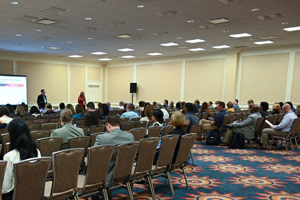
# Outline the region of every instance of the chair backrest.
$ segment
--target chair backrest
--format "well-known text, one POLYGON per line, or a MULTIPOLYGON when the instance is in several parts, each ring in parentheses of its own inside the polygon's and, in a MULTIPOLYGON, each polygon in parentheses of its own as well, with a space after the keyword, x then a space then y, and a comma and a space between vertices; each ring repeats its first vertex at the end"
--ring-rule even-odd
POLYGON ((147 173, 151 173, 152 166, 158 143, 159 143, 159 138, 157 137, 155 138, 149 138, 140 140, 140 143, 138 152, 138 156, 136 165, 134 173, 132 179, 134 179, 137 171, 138 173, 144 172, 144 174, 139 174, 142 176, 146 175, 147 173))
POLYGON ((51 157, 42 157, 40 158, 33 158, 21 161, 14 164, 14 189, 13 200, 23 200, 26 196, 26 199, 43 199, 45 183, 51 162, 51 157))
POLYGON ((41 129, 43 130, 47 130, 56 129, 57 127, 57 123, 45 123, 41 124, 41 129))
MULTIPOLYGON (((270 128, 270 127, 265 121, 266 120, 270 121, 270 120, 272 116, 268 115, 270 116, 265 116, 265 118, 263 125, 262 124, 262 129, 266 128, 270 128)), ((272 121, 272 120, 271 119, 271 121, 272 121)))
POLYGON ((229 116, 228 124, 233 123, 234 122, 236 117, 236 113, 231 113, 229 116))
POLYGON ((154 127, 150 127, 148 130, 148 137, 160 137, 161 131, 162 131, 162 127, 160 126, 152 126, 154 127))
POLYGON ((202 114, 198 112, 199 113, 195 113, 195 114, 198 118, 200 121, 202 114))
POLYGON ((39 119, 33 120, 34 125, 35 124, 39 124, 46 123, 50 122, 50 120, 48 116, 46 115, 42 117, 44 118, 43 119, 39 119))
POLYGON ((53 118, 55 119, 51 119, 51 123, 56 123, 56 124, 60 122, 60 119, 58 118, 53 118))
POLYGON ((90 137, 88 136, 81 136, 77 137, 72 137, 68 139, 68 145, 69 149, 74 148, 84 148, 86 153, 89 146, 90 141, 90 137))
POLYGON ((117 108, 116 113, 121 116, 124 111, 124 109, 118 109, 117 108))
POLYGON ((41 129, 41 125, 39 124, 27 124, 28 127, 30 131, 39 130, 41 129))
POLYGON ((279 115, 277 114, 272 116, 274 117, 273 118, 271 122, 273 125, 276 125, 277 121, 279 117, 279 115))
POLYGON ((262 130, 263 123, 265 122, 265 118, 264 117, 260 117, 257 121, 255 128, 255 133, 260 133, 262 130))
POLYGON ((210 115, 210 117, 214 119, 217 114, 217 112, 211 112, 210 115))
POLYGON ((167 125, 171 120, 171 118, 168 118, 164 119, 164 121, 167 125))
POLYGON ((236 120, 241 120, 243 115, 244 114, 240 112, 236 114, 236 120))
POLYGON ((194 124, 196 125, 192 125, 190 131, 190 133, 194 133, 198 134, 200 130, 201 125, 199 124, 194 124))
POLYGON ((8 133, 7 127, 0 129, 0 134, 7 133, 8 133))
POLYGON ((134 143, 130 143, 119 145, 118 147, 116 159, 115 166, 113 174, 112 185, 116 182, 121 179, 124 180, 129 180, 131 173, 134 160, 135 157, 139 146, 139 142, 132 142, 134 143))
POLYGON ((163 135, 168 135, 173 129, 174 131, 174 127, 171 125, 166 126, 164 128, 163 135))
POLYGON ((129 120, 129 118, 120 118, 120 123, 128 122, 129 120))
POLYGON ((55 152, 52 154, 53 166, 53 181, 50 200, 53 197, 57 197, 57 199, 63 199, 72 196, 73 192, 77 190, 77 186, 79 167, 82 161, 84 153, 84 149, 82 148, 78 148, 74 149, 68 149, 60 151, 55 152))
POLYGON ((1 143, 0 146, 0 156, 1 154, 3 145, 1 143))
POLYGON ((284 114, 282 112, 278 117, 276 124, 279 124, 283 118, 284 116, 284 114))
POLYGON ((202 119, 207 119, 209 114, 207 112, 203 112, 205 113, 202 113, 201 118, 202 119))
POLYGON ((45 137, 47 138, 43 138, 37 139, 37 146, 40 151, 41 155, 44 156, 52 156, 52 153, 60 150, 63 139, 62 137, 45 137))
POLYGON ((99 125, 105 125, 105 120, 99 120, 99 125))
POLYGON ((288 135, 288 138, 293 138, 297 136, 299 132, 300 124, 300 118, 296 118, 293 122, 293 124, 290 131, 288 135))
POLYGON ((97 125, 93 126, 90 126, 90 134, 100 132, 104 132, 106 127, 104 126, 106 125, 97 125))
POLYGON ((139 141, 144 138, 145 132, 146 132, 146 128, 133 128, 135 129, 131 129, 131 133, 133 134, 134 138, 135 141, 139 141))
POLYGON ((84 120, 79 120, 81 121, 76 121, 76 127, 83 126, 84 126, 84 120))
POLYGON ((109 110, 109 115, 115 115, 116 114, 116 110, 109 110))
POLYGON ((84 187, 85 192, 99 189, 102 185, 105 185, 106 180, 108 171, 108 167, 110 163, 112 155, 114 151, 115 146, 113 145, 98 145, 100 146, 89 147, 88 150, 88 163, 87 167, 86 176, 84 187))
POLYGON ((34 140, 41 139, 39 138, 49 137, 50 135, 50 131, 48 130, 35 130, 37 131, 32 131, 30 132, 33 139, 34 140))
POLYGON ((134 128, 135 128, 135 122, 130 122, 132 121, 128 122, 124 122, 123 124, 122 122, 124 131, 128 131, 134 128))
POLYGON ((144 127, 145 129, 147 126, 147 121, 139 121, 137 122, 136 123, 136 128, 144 127))
POLYGON ((77 126, 78 128, 82 128, 84 132, 84 135, 87 136, 88 128, 90 127, 84 126, 77 126))
POLYGON ((98 135, 106 133, 107 132, 99 132, 97 133, 92 133, 90 136, 90 146, 94 146, 95 142, 96 142, 96 138, 98 135))
POLYGON ((7 161, 0 161, 0 197, 1 195, 0 200, 2 196, 2 188, 4 176, 7 164, 7 161))
POLYGON ((185 165, 189 158, 190 153, 194 143, 194 141, 197 135, 194 133, 190 133, 185 135, 184 135, 181 137, 180 144, 178 152, 175 163, 174 167, 175 166, 179 166, 183 164, 185 165))
POLYGON ((138 121, 142 118, 138 117, 135 117, 137 118, 131 118, 131 121, 137 122, 138 121))
POLYGON ((148 128, 155 122, 153 120, 149 120, 147 124, 147 128, 148 128))
POLYGON ((3 154, 4 156, 6 152, 7 154, 7 150, 6 143, 10 142, 10 137, 9 133, 3 133, 5 134, 1 134, 1 140, 3 147, 3 154))
POLYGON ((174 152, 177 142, 179 138, 179 135, 166 135, 161 138, 161 146, 159 155, 156 166, 155 170, 155 172, 157 167, 168 166, 168 167, 171 165, 174 152))

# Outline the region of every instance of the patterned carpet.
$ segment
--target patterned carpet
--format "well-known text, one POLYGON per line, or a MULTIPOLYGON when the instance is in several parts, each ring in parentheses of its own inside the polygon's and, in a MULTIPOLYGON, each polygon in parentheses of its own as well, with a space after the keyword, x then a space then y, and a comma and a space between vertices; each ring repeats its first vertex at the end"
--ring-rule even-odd
MULTIPOLYGON (((285 148, 277 149, 273 147, 271 151, 256 149, 230 149, 220 146, 209 146, 202 143, 195 143, 194 147, 192 151, 195 159, 195 166, 189 165, 186 167, 190 190, 187 190, 184 177, 178 173, 171 173, 172 181, 176 196, 172 196, 168 185, 163 178, 153 180, 157 199, 160 200, 178 199, 193 200, 230 200, 253 199, 288 200, 300 200, 300 150, 297 149, 293 152, 286 152, 285 148)), ((135 199, 152 199, 148 185, 139 184, 135 184, 134 189, 134 195, 135 199)), ((114 189, 113 194, 113 199, 129 199, 126 189, 114 189)))

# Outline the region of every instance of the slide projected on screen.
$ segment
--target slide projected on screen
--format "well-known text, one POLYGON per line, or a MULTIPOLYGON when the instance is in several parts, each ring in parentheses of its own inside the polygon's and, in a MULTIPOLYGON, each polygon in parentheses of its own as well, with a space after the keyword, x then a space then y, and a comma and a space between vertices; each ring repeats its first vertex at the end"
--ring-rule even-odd
POLYGON ((25 76, 4 75, 3 75, 0 75, 0 95, 1 93, 0 101, 0 105, 5 105, 8 103, 12 105, 17 105, 22 103, 23 101, 26 105, 27 103, 27 77, 25 76))

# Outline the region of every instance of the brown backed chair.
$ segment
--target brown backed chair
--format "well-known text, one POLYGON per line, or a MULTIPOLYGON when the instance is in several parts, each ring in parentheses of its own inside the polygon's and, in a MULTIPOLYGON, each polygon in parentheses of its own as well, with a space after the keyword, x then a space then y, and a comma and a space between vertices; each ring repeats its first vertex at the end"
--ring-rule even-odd
POLYGON ((202 114, 198 112, 199 113, 195 113, 195 114, 198 118, 200 121, 202 114))
POLYGON ((42 124, 41 125, 41 130, 47 130, 56 129, 57 127, 57 123, 44 123, 42 124))
POLYGON ((1 143, 0 146, 0 153, 1 155, 3 145, 1 143))
POLYGON ((146 128, 147 126, 147 121, 140 121, 136 122, 136 128, 142 128, 142 127, 146 128))
POLYGON ((0 129, 0 134, 8 133, 7 127, 0 129))
POLYGON ((124 111, 124 109, 118 109, 117 108, 116 113, 121 116, 124 111))
POLYGON ((50 118, 48 118, 46 114, 45 116, 44 114, 43 119, 39 119, 33 120, 33 123, 36 124, 49 123, 50 122, 50 118))
MULTIPOLYGON (((100 146, 89 147, 88 150, 88 161, 86 175, 79 175, 78 178, 78 191, 81 197, 85 197, 84 193, 94 191, 98 191, 102 189, 104 197, 105 200, 108 200, 108 197, 107 192, 105 188, 107 175, 108 171, 108 167, 115 147, 114 145, 98 145, 100 146)), ((86 194, 89 196, 90 194, 91 193, 86 194)))
POLYGON ((92 133, 90 136, 90 145, 91 147, 94 146, 94 145, 96 141, 97 136, 101 134, 108 133, 106 132, 100 132, 96 133, 92 133))
POLYGON ((133 122, 129 121, 131 122, 126 122, 122 123, 123 127, 123 129, 124 131, 128 131, 134 128, 135 128, 135 122, 133 122))
POLYGON ((109 115, 116 115, 116 110, 109 110, 109 115))
POLYGON ((79 127, 84 126, 84 120, 79 120, 81 121, 76 121, 76 126, 79 127))
POLYGON ((51 157, 43 157, 39 158, 34 158, 23 160, 14 164, 14 187, 13 200, 17 200, 30 199, 43 199, 45 186, 45 183, 50 165, 51 165, 51 157))
POLYGON ((214 119, 218 112, 211 112, 210 115, 210 117, 214 119))
POLYGON ((147 124, 147 128, 148 128, 155 122, 153 120, 149 120, 147 124))
POLYGON ((46 200, 59 200, 71 197, 77 195, 77 188, 78 176, 79 168, 83 158, 84 152, 84 148, 77 148, 75 149, 69 149, 56 152, 52 153, 53 171, 53 181, 47 181, 46 183, 44 195, 46 200))
POLYGON ((40 152, 42 156, 52 156, 52 153, 60 150, 60 149, 63 139, 62 137, 45 137, 47 138, 43 138, 37 139, 37 146, 40 151, 40 152))
POLYGON ((0 161, 0 199, 2 200, 2 188, 4 176, 7 164, 7 161, 0 161))
POLYGON ((166 126, 164 128, 163 135, 168 135, 173 129, 174 131, 174 127, 171 125, 166 126))
POLYGON ((35 130, 37 131, 32 131, 30 132, 33 139, 34 140, 36 140, 42 138, 49 137, 50 135, 50 131, 48 130, 35 130))
POLYGON ((7 150, 6 143, 10 142, 10 137, 9 133, 3 133, 5 134, 1 134, 1 139, 3 147, 2 145, 3 156, 4 155, 8 152, 7 150))
POLYGON ((162 131, 162 127, 160 126, 155 126, 148 128, 148 137, 160 137, 161 131, 162 131))
POLYGON ((129 118, 120 118, 120 123, 128 122, 129 120, 129 118))
POLYGON ((85 126, 77 126, 78 128, 82 128, 84 132, 84 135, 87 136, 88 130, 89 127, 85 126))
POLYGON ((135 117, 137 118, 131 118, 131 121, 136 122, 140 120, 142 118, 138 117, 135 117))
POLYGON ((201 119, 207 119, 209 115, 209 113, 205 112, 203 114, 202 112, 201 119))
POLYGON ((84 148, 86 153, 89 146, 90 141, 90 137, 88 136, 80 136, 78 137, 74 137, 68 138, 68 145, 69 149, 76 148, 84 148))
POLYGON ((99 120, 99 125, 105 125, 105 120, 99 120))
POLYGON ((27 124, 28 127, 30 131, 39 130, 41 130, 41 125, 39 124, 27 124))
POLYGON ((56 123, 56 124, 60 122, 60 119, 58 118, 54 118, 56 119, 51 119, 50 122, 52 123, 56 123))
POLYGON ((258 118, 255 128, 254 133, 254 139, 258 146, 259 142, 259 138, 261 135, 263 129, 263 125, 265 122, 265 117, 262 117, 258 118))
POLYGON ((167 125, 171 120, 171 118, 168 118, 164 119, 164 121, 167 125))
POLYGON ((139 141, 144 138, 146 130, 146 128, 133 128, 135 129, 131 129, 131 133, 133 134, 134 138, 135 141, 139 141))
POLYGON ((90 126, 90 133, 89 131, 90 134, 100 132, 104 132, 106 127, 105 125, 93 125, 95 126, 90 126))
POLYGON ((280 123, 284 116, 284 114, 282 112, 278 117, 276 124, 277 125, 280 123))

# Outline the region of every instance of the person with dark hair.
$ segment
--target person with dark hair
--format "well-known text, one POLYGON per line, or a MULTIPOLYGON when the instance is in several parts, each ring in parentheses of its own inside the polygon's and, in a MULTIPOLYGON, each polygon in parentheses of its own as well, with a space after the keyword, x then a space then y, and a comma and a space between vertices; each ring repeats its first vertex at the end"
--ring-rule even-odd
POLYGON ((283 104, 284 106, 283 102, 279 102, 280 108, 282 111, 283 104))
POLYGON ((179 101, 177 102, 175 107, 177 107, 174 109, 180 111, 181 109, 181 102, 179 101))
POLYGON ((64 104, 63 102, 59 104, 59 110, 54 111, 57 113, 61 113, 61 111, 65 109, 65 102, 64 104))
POLYGON ((29 111, 30 114, 35 116, 35 117, 41 114, 39 110, 36 106, 32 106, 30 109, 30 113, 29 111))
MULTIPOLYGON (((132 134, 124 131, 121 131, 120 126, 120 117, 114 114, 112 115, 108 115, 105 120, 106 129, 107 133, 101 134, 96 137, 96 141, 94 145, 94 146, 101 145, 119 145, 127 143, 134 142, 134 138, 132 134)), ((117 146, 116 146, 108 168, 107 182, 106 180, 107 185, 110 185, 114 169, 116 159, 117 151, 117 146)))
POLYGON ((52 108, 52 105, 49 103, 47 103, 46 108, 47 112, 44 114, 54 114, 55 113, 52 108))
POLYGON ((61 149, 67 149, 68 147, 68 139, 72 137, 84 136, 84 132, 83 129, 76 127, 75 127, 71 124, 73 115, 72 111, 69 109, 65 109, 61 112, 60 116, 60 120, 62 127, 53 131, 50 136, 51 137, 63 137, 63 141, 61 145, 61 149))
POLYGON ((213 102, 212 101, 209 101, 208 105, 209 103, 209 108, 212 109, 214 109, 213 104, 212 106, 213 102))
POLYGON ((194 102, 194 105, 196 105, 196 108, 199 110, 201 107, 200 102, 197 98, 194 102))
POLYGON ((216 129, 220 129, 221 125, 222 125, 224 118, 225 115, 227 114, 225 110, 225 103, 221 101, 219 101, 217 105, 217 107, 219 111, 217 115, 216 115, 214 119, 210 118, 208 119, 210 120, 205 119, 201 119, 199 124, 201 125, 198 137, 200 140, 202 136, 202 131, 211 131, 216 129))
POLYGON ((210 110, 209 106, 207 102, 203 102, 201 108, 200 109, 200 113, 206 113, 210 114, 211 111, 210 110))
POLYGON ((107 105, 108 104, 102 104, 102 114, 97 116, 100 118, 98 119, 105 119, 105 117, 109 115, 109 109, 107 105))
POLYGON ((78 98, 78 104, 81 105, 84 110, 85 110, 86 106, 86 99, 85 94, 82 90, 82 92, 80 92, 80 94, 78 98))
MULTIPOLYGON (((158 126, 163 127, 161 132, 161 136, 163 132, 163 128, 168 125, 164 122, 163 113, 161 109, 154 109, 152 113, 152 115, 151 119, 154 123, 148 127, 151 128, 149 127, 154 127, 158 126)), ((145 137, 148 137, 148 131, 146 131, 145 137)))
POLYGON ((37 102, 39 109, 44 108, 47 103, 47 98, 45 94, 46 93, 44 89, 43 90, 42 88, 41 93, 37 98, 37 102))
MULTIPOLYGON (((105 118, 104 115, 102 115, 97 112, 96 112, 94 103, 93 102, 89 102, 86 106, 87 107, 87 111, 90 112, 95 112, 98 117, 98 121, 100 119, 104 119, 105 118)), ((102 108, 103 110, 103 105, 102 108)), ((104 110, 103 111, 104 113, 104 110)))
POLYGON ((3 160, 7 161, 7 165, 4 178, 2 190, 2 199, 4 200, 8 199, 12 199, 13 195, 14 185, 14 163, 27 159, 35 157, 41 157, 40 151, 37 148, 36 142, 32 138, 30 131, 27 125, 23 120, 19 119, 13 119, 9 124, 7 129, 10 137, 10 151, 5 154, 3 160))
POLYGON ((187 128, 187 132, 189 133, 192 125, 198 124, 199 122, 199 118, 195 115, 193 111, 194 111, 194 105, 191 103, 185 103, 185 105, 183 109, 184 114, 185 118, 184 126, 188 127, 187 128))
POLYGON ((168 103, 169 103, 167 99, 165 99, 163 103, 163 107, 168 107, 168 103))
POLYGON ((235 110, 233 107, 234 104, 230 101, 227 103, 227 112, 234 112, 235 110))
POLYGON ((155 109, 160 109, 163 113, 163 118, 165 119, 169 119, 169 115, 170 116, 167 110, 166 111, 166 107, 163 107, 159 102, 157 105, 156 103, 155 109))
POLYGON ((143 110, 141 113, 141 116, 142 118, 145 117, 145 110, 148 105, 150 105, 150 103, 148 102, 146 102, 143 110))
POLYGON ((239 103, 238 99, 234 99, 232 103, 233 103, 233 108, 235 111, 239 109, 238 101, 239 103))
POLYGON ((82 106, 83 105, 77 104, 75 108, 75 110, 76 114, 72 116, 73 120, 75 118, 79 119, 77 120, 80 121, 80 119, 84 117, 84 110, 82 106))
POLYGON ((6 106, 9 110, 10 113, 15 113, 15 112, 11 104, 6 104, 6 106))
POLYGON ((259 106, 256 104, 252 104, 249 106, 249 110, 251 114, 245 118, 242 122, 236 122, 229 124, 234 128, 228 128, 225 136, 224 143, 220 145, 225 146, 229 146, 230 139, 232 135, 238 133, 243 134, 245 139, 253 139, 254 137, 254 132, 257 121, 261 116, 261 115, 259 112, 259 106))
POLYGON ((174 102, 172 101, 171 100, 169 106, 172 110, 174 107, 174 102))
POLYGON ((269 104, 266 102, 261 102, 260 105, 260 111, 259 111, 262 117, 263 116, 264 117, 265 116, 269 116, 268 110, 269 108, 269 104))
POLYGON ((87 112, 84 119, 84 126, 91 126, 98 125, 99 123, 99 118, 96 112, 87 112))
POLYGON ((8 108, 6 106, 2 106, 1 108, 0 106, 0 120, 4 123, 2 124, 6 123, 4 124, 9 124, 13 119, 9 117, 10 113, 8 108))
POLYGON ((72 117, 75 113, 75 110, 73 105, 71 104, 67 104, 66 106, 66 110, 67 109, 71 110, 72 114, 72 117))
POLYGON ((129 120, 130 122, 132 118, 136 118, 140 117, 134 112, 134 105, 131 103, 129 103, 126 108, 126 112, 123 113, 120 118, 129 118, 129 120))
POLYGON ((292 102, 288 101, 284 103, 286 103, 289 104, 293 112, 296 112, 296 110, 293 106, 292 102))
POLYGON ((144 112, 145 102, 146 101, 139 101, 139 105, 138 110, 142 112, 143 110, 144 112))

